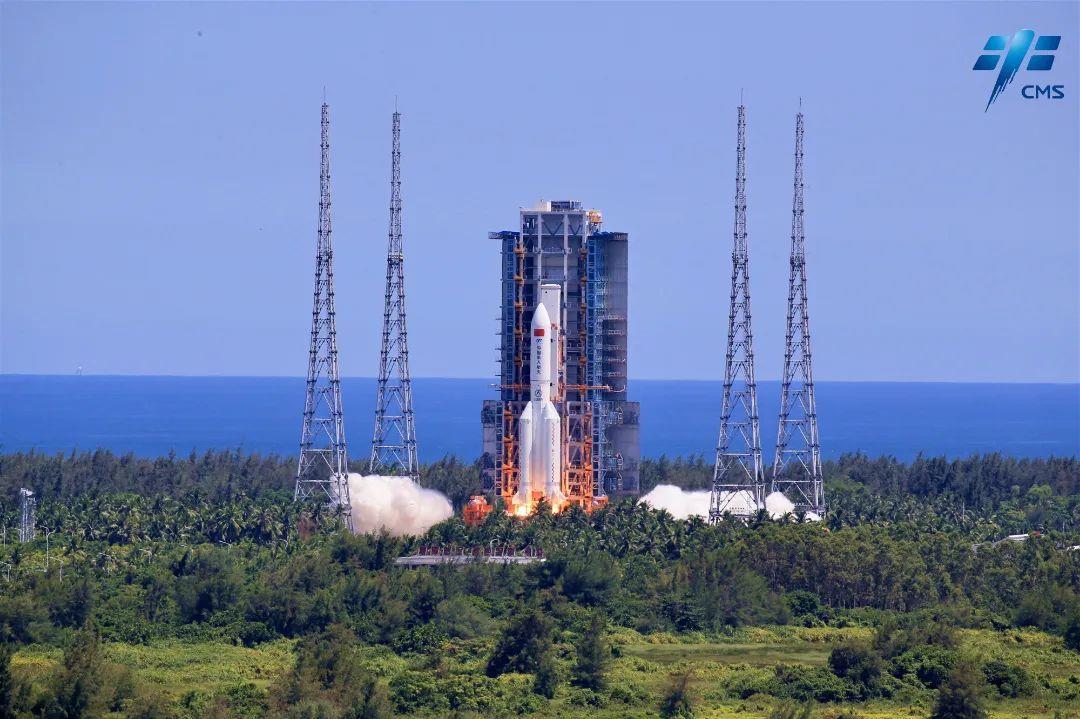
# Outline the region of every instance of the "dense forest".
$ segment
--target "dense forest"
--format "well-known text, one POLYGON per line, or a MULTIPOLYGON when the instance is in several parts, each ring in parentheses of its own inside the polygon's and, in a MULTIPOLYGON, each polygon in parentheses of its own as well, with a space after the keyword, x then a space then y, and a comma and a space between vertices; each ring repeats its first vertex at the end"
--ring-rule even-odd
MULTIPOLYGON (((589 516, 577 511, 514 520, 496 512, 474 529, 453 518, 434 526, 425 537, 351 536, 324 507, 292 503, 292 460, 225 452, 147 459, 102 452, 0 455, 0 512, 5 530, 0 556, 0 717, 254 717, 517 716, 884 716, 901 711, 939 718, 987 716, 1074 716, 1080 692, 1080 462, 1075 459, 1019 460, 993 455, 957 460, 922 457, 910 463, 852 455, 825 464, 829 514, 822 523, 781 520, 682 521, 627 498, 589 516), (395 558, 432 543, 463 548, 543 549, 547 561, 528 565, 472 564, 421 569, 397 568, 395 558), (37 540, 22 545, 15 541, 20 486, 38 493, 37 540), (217 668, 186 679, 181 668, 199 660, 217 668)), ((702 458, 660 459, 642 465, 643 491, 660 484, 707 488, 712 469, 702 458)), ((458 507, 479 488, 477 467, 448 458, 424 467, 420 483, 442 490, 458 507)))

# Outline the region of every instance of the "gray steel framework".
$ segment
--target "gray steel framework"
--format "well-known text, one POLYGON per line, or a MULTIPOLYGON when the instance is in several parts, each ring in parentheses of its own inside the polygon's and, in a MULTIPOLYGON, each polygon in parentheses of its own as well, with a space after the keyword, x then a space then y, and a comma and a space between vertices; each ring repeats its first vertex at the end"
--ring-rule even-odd
POLYGON ((786 343, 778 433, 772 476, 772 491, 783 491, 794 503, 797 509, 823 515, 825 508, 820 457, 820 449, 811 357, 811 346, 806 283, 803 184, 803 113, 796 114, 794 190, 788 302, 786 324, 786 343))
POLYGON ((393 473, 417 478, 418 467, 414 416, 408 358, 405 297, 400 158, 400 113, 394 111, 392 123, 392 164, 389 231, 384 311, 373 441, 369 471, 373 474, 393 473))
POLYGON ((19 541, 23 543, 33 541, 36 536, 36 498, 33 491, 25 488, 20 488, 20 514, 19 541))
POLYGON ((726 513, 745 516, 747 512, 740 505, 731 506, 736 493, 746 491, 752 496, 756 508, 764 507, 764 477, 761 459, 760 434, 753 351, 746 223, 746 131, 745 106, 739 105, 738 112, 736 188, 730 305, 721 422, 710 502, 709 521, 715 522, 726 513))
POLYGON ((305 500, 314 495, 324 495, 330 505, 342 515, 347 525, 352 528, 351 509, 348 482, 348 466, 340 383, 334 301, 329 142, 329 107, 324 101, 321 112, 321 144, 320 195, 316 254, 315 281, 306 393, 300 451, 294 496, 294 500, 305 500))

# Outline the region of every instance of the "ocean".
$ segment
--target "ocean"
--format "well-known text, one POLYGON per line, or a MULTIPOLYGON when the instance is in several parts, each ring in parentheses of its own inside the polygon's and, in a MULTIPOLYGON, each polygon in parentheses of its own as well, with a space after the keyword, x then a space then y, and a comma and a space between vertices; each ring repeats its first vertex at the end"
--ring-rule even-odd
MULTIPOLYGON (((289 455, 297 452, 305 388, 303 378, 257 377, 77 376, 0 375, 0 452, 34 449, 48 453, 105 448, 121 453, 154 456, 216 448, 289 455)), ((918 455, 960 457, 993 451, 1019 457, 1073 456, 1080 454, 1080 384, 1005 384, 818 382, 817 395, 822 452, 826 458, 857 451, 909 460, 918 455)), ((722 383, 711 381, 630 380, 630 398, 641 402, 641 444, 645 457, 711 455, 717 439, 722 383)), ((422 462, 453 455, 470 462, 480 454, 480 408, 482 399, 494 397, 493 380, 420 378, 413 380, 419 455, 422 462)), ((351 457, 365 457, 370 448, 375 392, 374 378, 347 378, 341 383, 351 457)), ((771 459, 776 432, 779 397, 779 382, 758 383, 763 455, 771 459)))

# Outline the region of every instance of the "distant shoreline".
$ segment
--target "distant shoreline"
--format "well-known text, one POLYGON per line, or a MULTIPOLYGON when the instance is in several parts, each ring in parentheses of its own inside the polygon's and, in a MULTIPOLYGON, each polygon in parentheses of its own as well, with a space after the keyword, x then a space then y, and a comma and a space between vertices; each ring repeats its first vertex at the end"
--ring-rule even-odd
MULTIPOLYGON (((285 380, 306 381, 303 375, 239 375, 167 374, 89 373, 62 373, 0 372, 0 383, 8 378, 23 378, 76 379, 82 378, 115 379, 246 380, 285 380)), ((1080 390, 1080 381, 1016 380, 997 380, 977 381, 955 380, 912 380, 890 379, 857 380, 847 379, 814 379, 816 384, 843 385, 857 384, 862 385, 921 385, 1022 386, 1036 385, 1074 387, 1080 390)), ((631 385, 638 383, 697 383, 708 384, 722 382, 722 378, 709 379, 695 378, 642 378, 630 377, 628 381, 631 385)), ((479 382, 497 383, 495 375, 482 377, 453 377, 414 375, 411 379, 424 381, 479 382)), ((342 380, 375 382, 374 376, 354 375, 343 375, 342 380)), ((758 382, 780 382, 779 378, 758 378, 758 382)))
MULTIPOLYGON (((0 453, 32 448, 49 453, 102 447, 147 458, 217 448, 290 456, 298 451, 304 389, 303 377, 260 377, 131 375, 7 375, 0 375, 0 453)), ((818 381, 817 396, 823 456, 829 459, 856 452, 908 461, 920 455, 955 458, 995 452, 1014 457, 1080 456, 1080 383, 835 382, 818 381)), ((629 398, 641 404, 641 443, 643 457, 711 456, 716 448, 723 383, 709 380, 636 380, 629 383, 629 398)), ((431 462, 447 455, 474 458, 481 454, 480 410, 483 400, 495 397, 494 379, 443 379, 419 377, 413 380, 420 461, 431 462)), ((346 377, 342 380, 346 433, 351 456, 358 459, 370 452, 375 394, 375 379, 346 377)), ((774 449, 780 388, 777 380, 758 381, 762 452, 768 464, 774 449)))

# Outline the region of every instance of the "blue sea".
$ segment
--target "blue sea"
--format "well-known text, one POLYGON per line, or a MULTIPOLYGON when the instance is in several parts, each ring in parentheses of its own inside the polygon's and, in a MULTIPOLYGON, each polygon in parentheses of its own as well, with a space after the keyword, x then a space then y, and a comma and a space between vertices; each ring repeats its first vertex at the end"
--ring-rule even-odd
MULTIPOLYGON (((299 378, 1 375, 0 380, 0 452, 33 449, 50 452, 103 448, 146 456, 213 448, 288 455, 297 452, 305 381, 299 378)), ((826 458, 857 451, 909 460, 919 454, 961 457, 986 451, 1021 457, 1080 456, 1080 384, 989 384, 818 382, 817 393, 822 450, 826 458)), ((630 381, 630 397, 641 402, 641 443, 644 457, 711 455, 717 438, 722 385, 718 381, 630 381)), ((490 380, 416 378, 414 392, 419 452, 423 462, 451 455, 470 461, 480 455, 480 408, 482 400, 496 396, 490 380)), ((366 456, 371 439, 375 381, 369 378, 348 378, 342 381, 347 435, 353 457, 366 456)), ((779 382, 760 382, 759 399, 764 454, 771 457, 777 424, 779 382)))

